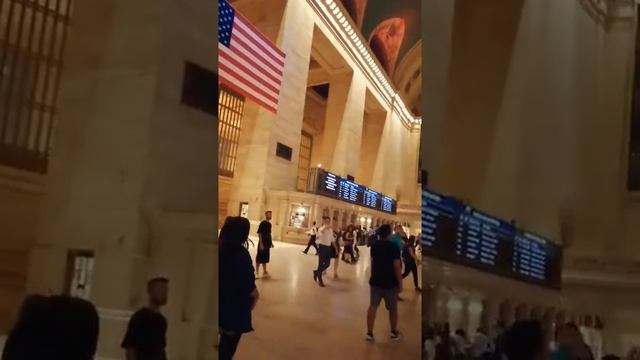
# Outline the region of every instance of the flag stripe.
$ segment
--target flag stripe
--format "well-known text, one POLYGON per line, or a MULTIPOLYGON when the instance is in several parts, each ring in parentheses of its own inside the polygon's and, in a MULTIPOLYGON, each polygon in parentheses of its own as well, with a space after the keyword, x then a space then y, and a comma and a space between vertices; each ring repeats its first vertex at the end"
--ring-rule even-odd
POLYGON ((219 61, 229 63, 240 69, 244 72, 251 75, 252 78, 254 78, 261 83, 271 91, 277 94, 280 84, 281 83, 279 79, 275 79, 271 77, 266 74, 256 70, 255 66, 244 59, 237 56, 231 51, 225 49, 219 53, 219 61))
POLYGON ((224 69, 226 73, 230 74, 239 81, 243 82, 250 88, 257 93, 261 95, 267 99, 277 105, 277 93, 275 94, 266 89, 252 80, 252 77, 247 75, 243 71, 230 64, 226 64, 220 61, 219 65, 219 69, 224 69))
POLYGON ((218 39, 219 49, 218 55, 219 63, 218 67, 220 83, 225 85, 245 96, 248 100, 252 100, 257 104, 271 112, 277 113, 280 93, 284 75, 285 53, 276 47, 274 43, 263 34, 252 24, 240 14, 225 0, 218 0, 219 8, 219 35, 218 39))
POLYGON ((247 32, 258 37, 261 41, 267 45, 266 47, 273 56, 275 60, 280 59, 284 60, 285 56, 285 53, 275 46, 275 44, 263 34, 250 22, 243 16, 239 13, 237 11, 235 15, 238 21, 234 23, 244 27, 247 32))
POLYGON ((236 31, 232 36, 232 44, 241 45, 250 53, 257 58, 259 58, 263 64, 267 66, 279 75, 282 75, 282 70, 283 64, 277 63, 269 56, 265 54, 263 49, 255 44, 252 40, 248 39, 246 35, 240 31, 236 31))
POLYGON ((243 58, 251 60, 255 67, 258 68, 263 69, 263 72, 270 75, 275 80, 279 81, 283 74, 281 68, 274 69, 273 67, 265 66, 264 60, 257 57, 249 50, 251 46, 247 46, 240 41, 238 41, 238 37, 233 36, 231 42, 229 49, 230 49, 243 57, 243 58))
MULTIPOLYGON (((250 95, 252 93, 242 86, 238 86, 238 83, 235 83, 227 77, 220 77, 222 83, 237 92, 243 94, 248 94, 247 97, 248 97, 259 105, 265 108, 271 112, 276 113, 276 109, 273 105, 266 102, 254 96, 250 95)), ((223 71, 219 72, 222 76, 223 71)))

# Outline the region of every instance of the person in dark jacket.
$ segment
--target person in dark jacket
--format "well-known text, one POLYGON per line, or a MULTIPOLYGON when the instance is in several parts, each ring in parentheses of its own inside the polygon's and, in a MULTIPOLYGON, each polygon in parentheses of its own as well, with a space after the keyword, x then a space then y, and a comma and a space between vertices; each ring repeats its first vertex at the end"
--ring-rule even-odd
POLYGON ((250 223, 245 217, 228 217, 221 230, 219 238, 219 301, 219 329, 220 333, 219 360, 228 360, 233 359, 242 335, 249 332, 253 331, 251 314, 259 298, 259 293, 255 284, 255 275, 251 257, 248 250, 248 241, 250 229, 250 223))
POLYGON ((6 341, 1 360, 31 360, 54 359, 77 360, 92 360, 96 354, 99 331, 99 318, 95 307, 86 300, 62 295, 48 297, 39 295, 34 295, 26 298, 22 305, 18 320, 10 332, 6 341))
POLYGON ((542 325, 538 320, 523 320, 515 322, 505 334, 504 341, 504 354, 507 360, 543 360, 547 357, 544 339, 544 333, 542 325))

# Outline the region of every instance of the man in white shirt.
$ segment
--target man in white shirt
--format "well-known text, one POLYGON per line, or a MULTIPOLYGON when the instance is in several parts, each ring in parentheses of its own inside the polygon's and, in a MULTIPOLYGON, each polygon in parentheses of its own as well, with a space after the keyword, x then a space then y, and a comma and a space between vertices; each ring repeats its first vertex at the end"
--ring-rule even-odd
POLYGON ((316 242, 318 230, 316 224, 315 220, 310 230, 306 234, 309 235, 309 240, 306 248, 303 252, 307 254, 310 247, 314 247, 316 251, 316 255, 318 255, 318 248, 316 242))
POLYGON ((472 354, 474 359, 488 359, 494 351, 494 347, 492 341, 482 328, 478 328, 472 347, 472 354))
POLYGON ((330 266, 332 254, 331 251, 331 247, 334 246, 334 231, 331 225, 331 221, 330 217, 324 216, 323 219, 323 224, 318 231, 316 238, 316 241, 318 245, 318 267, 313 273, 314 281, 317 281, 321 287, 325 287, 322 277, 323 272, 330 266))

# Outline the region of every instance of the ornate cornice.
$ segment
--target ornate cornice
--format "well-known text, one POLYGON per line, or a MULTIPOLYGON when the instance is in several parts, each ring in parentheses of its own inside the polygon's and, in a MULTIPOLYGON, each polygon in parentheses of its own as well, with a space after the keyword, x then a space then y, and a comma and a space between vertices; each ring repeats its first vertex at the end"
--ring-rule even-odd
POLYGON ((405 126, 411 129, 418 129, 421 124, 421 117, 414 117, 407 107, 380 64, 375 57, 366 40, 351 19, 339 1, 331 0, 306 0, 312 8, 332 33, 337 41, 351 57, 368 79, 372 87, 399 117, 405 126))

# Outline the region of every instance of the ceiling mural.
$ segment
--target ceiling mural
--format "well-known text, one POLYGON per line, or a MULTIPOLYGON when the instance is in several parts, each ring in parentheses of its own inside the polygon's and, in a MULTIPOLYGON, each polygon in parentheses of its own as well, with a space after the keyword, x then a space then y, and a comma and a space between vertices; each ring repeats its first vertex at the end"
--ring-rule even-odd
POLYGON ((421 9, 419 0, 341 0, 344 6, 354 21, 360 28, 363 34, 368 40, 371 48, 377 58, 390 76, 393 76, 396 68, 410 49, 420 41, 421 32, 420 19, 421 9))

